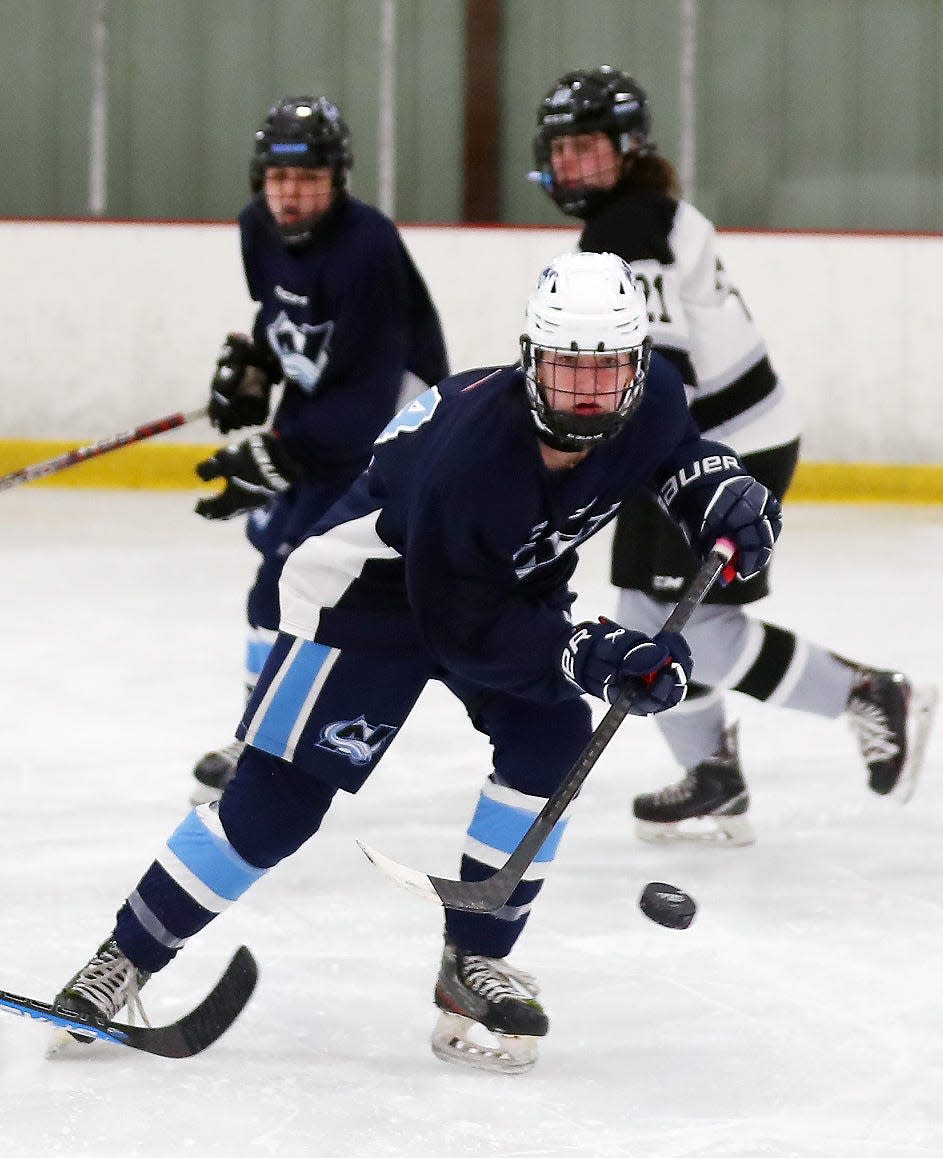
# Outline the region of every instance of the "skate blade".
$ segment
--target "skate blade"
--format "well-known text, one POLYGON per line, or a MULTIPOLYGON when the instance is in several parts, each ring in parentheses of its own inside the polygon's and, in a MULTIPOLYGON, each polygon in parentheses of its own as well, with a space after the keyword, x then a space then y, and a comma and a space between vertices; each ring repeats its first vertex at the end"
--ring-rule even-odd
POLYGON ((440 1060, 486 1071, 507 1074, 519 1074, 529 1071, 537 1061, 538 1037, 492 1033, 479 1023, 467 1017, 442 1011, 432 1034, 432 1051, 440 1060), (471 1033, 490 1037, 491 1044, 474 1040, 471 1033))
POLYGON ((636 834, 640 840, 654 845, 687 844, 696 844, 712 847, 742 847, 756 842, 756 835, 747 817, 740 815, 730 816, 713 815, 675 822, 664 823, 636 820, 636 834))
POLYGON ((890 795, 900 804, 905 804, 912 798, 921 772, 927 744, 935 715, 938 699, 938 690, 934 685, 913 688, 909 709, 912 725, 908 739, 909 753, 897 782, 890 795))

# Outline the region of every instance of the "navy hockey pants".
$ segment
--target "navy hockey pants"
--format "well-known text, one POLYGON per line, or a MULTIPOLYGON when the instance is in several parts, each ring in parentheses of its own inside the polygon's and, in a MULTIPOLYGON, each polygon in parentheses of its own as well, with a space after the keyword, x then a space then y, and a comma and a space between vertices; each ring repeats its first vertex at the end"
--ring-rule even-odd
MULTIPOLYGON (((138 966, 152 972, 166 965, 181 946, 274 865, 297 849, 317 831, 338 789, 356 792, 376 766, 406 720, 429 678, 440 678, 463 702, 475 727, 489 737, 493 748, 493 769, 482 788, 468 831, 460 868, 462 880, 482 879, 501 866, 585 746, 591 732, 590 708, 580 697, 547 706, 486 689, 433 670, 424 656, 348 653, 280 634, 237 733, 248 742, 233 779, 218 805, 200 805, 177 827, 118 914, 118 943, 138 966)), ((465 950, 493 957, 507 956, 522 930, 568 821, 561 819, 505 908, 493 916, 446 911, 446 937, 465 950)), ((448 763, 448 753, 432 752, 430 762, 448 763)), ((435 791, 435 777, 449 769, 435 767, 429 783, 430 794, 435 791)))

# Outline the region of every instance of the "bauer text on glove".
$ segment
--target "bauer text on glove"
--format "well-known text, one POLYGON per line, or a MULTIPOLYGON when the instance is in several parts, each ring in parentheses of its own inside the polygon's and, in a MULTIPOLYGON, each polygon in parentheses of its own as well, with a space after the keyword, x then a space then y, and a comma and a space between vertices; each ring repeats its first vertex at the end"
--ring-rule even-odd
POLYGON ((632 700, 630 714, 649 715, 675 706, 684 699, 692 667, 690 650, 681 634, 660 632, 653 637, 623 627, 606 619, 595 622, 584 622, 574 628, 562 652, 561 664, 564 675, 582 691, 612 703, 624 692, 628 692, 632 700))
MULTIPOLYGON (((769 490, 746 472, 736 456, 728 450, 726 454, 711 454, 680 469, 665 481, 659 491, 659 502, 678 523, 691 546, 704 559, 718 538, 730 539, 736 548, 735 564, 737 577, 746 580, 765 569, 770 563, 774 544, 780 532, 782 523, 780 502, 769 490)), ((726 449, 715 443, 719 451, 726 449)))
POLYGON ((299 478, 298 469, 281 446, 277 438, 268 432, 252 436, 240 443, 222 448, 210 458, 199 463, 195 470, 202 480, 225 479, 226 485, 222 492, 212 497, 199 500, 195 508, 196 512, 207 519, 228 519, 264 505, 275 495, 289 489, 299 478))

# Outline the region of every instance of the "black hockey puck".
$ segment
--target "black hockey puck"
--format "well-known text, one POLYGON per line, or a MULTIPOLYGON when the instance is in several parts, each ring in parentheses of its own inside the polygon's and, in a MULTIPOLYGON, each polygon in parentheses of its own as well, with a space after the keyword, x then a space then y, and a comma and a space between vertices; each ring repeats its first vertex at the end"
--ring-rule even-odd
POLYGON ((662 882, 651 882, 644 887, 639 900, 639 908, 652 921, 667 928, 678 929, 685 929, 689 927, 696 913, 696 904, 689 895, 672 885, 662 882))

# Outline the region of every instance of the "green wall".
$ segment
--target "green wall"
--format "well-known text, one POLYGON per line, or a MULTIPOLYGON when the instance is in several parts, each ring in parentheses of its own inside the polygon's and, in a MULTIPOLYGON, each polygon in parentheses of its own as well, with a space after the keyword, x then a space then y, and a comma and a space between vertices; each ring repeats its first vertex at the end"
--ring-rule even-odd
MULTIPOLYGON (((231 218, 245 200, 252 134, 275 99, 288 94, 326 93, 338 103, 352 131, 355 158, 353 192, 370 200, 377 197, 378 67, 380 48, 380 1, 370 0, 108 0, 108 217, 231 218)), ((95 0, 0 0, 0 149, 5 177, 0 185, 0 215, 82 215, 87 208, 91 41, 95 0)), ((397 101, 398 105, 397 214, 402 220, 456 220, 461 214, 462 0, 398 0, 397 101)))
MULTIPOLYGON (((723 227, 943 230, 943 0, 699 0, 696 96, 697 179, 687 194, 723 227)), ((275 97, 305 91, 325 92, 338 102, 353 131, 355 193, 376 200, 380 0, 109 0, 109 137, 107 216, 230 219, 245 199, 247 162, 252 132, 275 97)), ((666 154, 678 159, 681 0, 504 0, 500 140, 502 220, 560 224, 556 208, 527 180, 536 104, 560 72, 607 62, 629 70, 651 93, 655 137, 666 154)), ((87 205, 91 35, 96 0, 0 0, 0 216, 71 216, 84 214, 87 205)), ((459 221, 462 215, 464 0, 398 0, 397 111, 397 218, 402 221, 459 221)))

